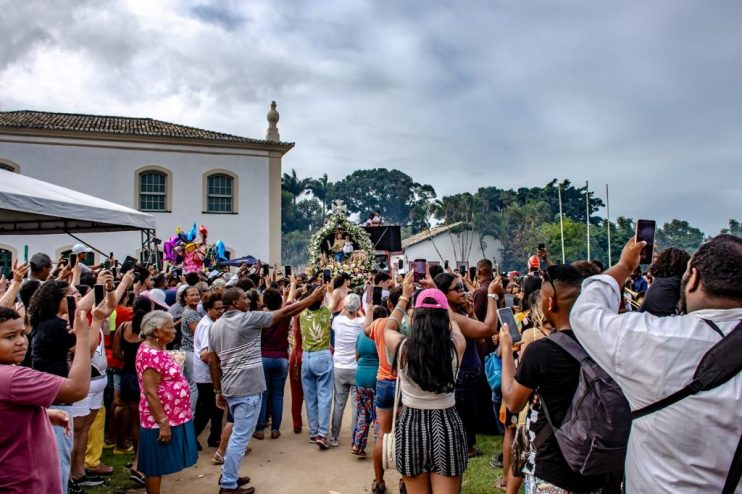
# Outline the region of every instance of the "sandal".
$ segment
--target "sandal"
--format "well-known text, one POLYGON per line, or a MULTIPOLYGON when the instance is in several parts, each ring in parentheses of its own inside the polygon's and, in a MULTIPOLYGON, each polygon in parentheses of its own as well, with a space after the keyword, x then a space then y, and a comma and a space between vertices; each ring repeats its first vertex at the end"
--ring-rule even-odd
POLYGON ((132 468, 130 468, 130 474, 129 478, 134 481, 143 486, 146 485, 145 477, 144 474, 132 468))
POLYGON ((372 494, 382 494, 386 493, 386 488, 384 480, 379 481, 375 479, 372 483, 372 494))
POLYGON ((212 458, 212 463, 215 465, 223 465, 225 461, 224 458, 223 454, 222 454, 217 451, 218 452, 215 452, 212 458))

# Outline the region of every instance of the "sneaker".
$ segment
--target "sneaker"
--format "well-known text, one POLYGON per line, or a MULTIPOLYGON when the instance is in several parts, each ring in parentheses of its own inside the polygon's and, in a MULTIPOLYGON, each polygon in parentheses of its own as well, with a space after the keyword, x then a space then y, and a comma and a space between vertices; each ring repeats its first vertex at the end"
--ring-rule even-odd
POLYGON ((326 440, 323 436, 317 436, 315 441, 320 450, 325 450, 329 449, 329 446, 326 440))
POLYGON ((98 475, 92 475, 86 474, 78 479, 74 480, 79 486, 90 487, 99 486, 106 482, 104 478, 98 475))
POLYGON ((500 454, 492 457, 489 463, 489 465, 493 468, 501 468, 503 467, 502 458, 502 454, 500 454))
POLYGON ((312 444, 316 444, 317 436, 310 436, 309 439, 309 443, 312 444))
POLYGON ((339 442, 338 438, 332 438, 330 442, 330 445, 333 447, 337 447, 339 446, 339 442))
POLYGON ((70 479, 69 478, 67 492, 69 494, 85 494, 86 492, 83 488, 78 485, 74 480, 70 479))

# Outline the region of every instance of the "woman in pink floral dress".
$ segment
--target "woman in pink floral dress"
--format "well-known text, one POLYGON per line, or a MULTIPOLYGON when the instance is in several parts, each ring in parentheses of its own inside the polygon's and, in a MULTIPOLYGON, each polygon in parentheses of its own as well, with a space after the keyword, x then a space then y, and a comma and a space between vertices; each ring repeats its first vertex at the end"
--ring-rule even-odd
POLYGON ((138 469, 145 475, 147 494, 159 494, 162 476, 177 472, 196 463, 197 459, 196 440, 192 420, 189 385, 183 374, 181 366, 166 349, 166 345, 174 340, 176 334, 172 317, 166 312, 157 310, 147 314, 142 321, 140 335, 144 340, 138 350, 136 358, 136 369, 140 387, 142 391, 139 406, 141 428, 138 455, 138 469))

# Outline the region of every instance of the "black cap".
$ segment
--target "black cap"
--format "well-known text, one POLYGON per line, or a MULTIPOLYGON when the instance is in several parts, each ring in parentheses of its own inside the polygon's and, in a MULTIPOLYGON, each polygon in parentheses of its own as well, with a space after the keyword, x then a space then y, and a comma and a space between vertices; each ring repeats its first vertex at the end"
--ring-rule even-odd
POLYGON ((35 272, 50 266, 53 264, 49 256, 43 253, 35 253, 29 260, 31 271, 35 272))

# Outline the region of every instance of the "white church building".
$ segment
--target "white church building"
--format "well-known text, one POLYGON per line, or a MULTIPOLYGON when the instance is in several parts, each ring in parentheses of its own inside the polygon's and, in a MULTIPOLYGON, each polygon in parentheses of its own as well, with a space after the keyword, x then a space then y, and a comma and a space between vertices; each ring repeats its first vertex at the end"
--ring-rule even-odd
MULTIPOLYGON (((266 139, 255 139, 195 128, 152 119, 30 111, 0 111, 0 168, 75 190, 151 214, 156 220, 156 237, 166 240, 174 234, 178 226, 187 231, 194 222, 208 227, 208 242, 223 241, 230 257, 250 255, 280 264, 281 246, 281 192, 282 158, 295 144, 280 141, 277 125, 279 117, 274 101, 267 116, 268 128, 266 139)), ((43 252, 55 259, 78 241, 67 235, 0 235, 0 269, 6 267, 10 257, 22 257, 26 244, 30 253, 43 252)), ((139 254, 142 240, 137 232, 81 233, 80 238, 102 252, 114 252, 117 259, 139 254)), ((103 259, 95 253, 95 263, 103 259)))

